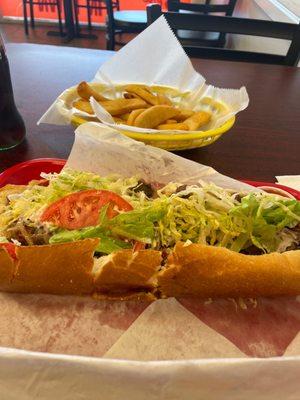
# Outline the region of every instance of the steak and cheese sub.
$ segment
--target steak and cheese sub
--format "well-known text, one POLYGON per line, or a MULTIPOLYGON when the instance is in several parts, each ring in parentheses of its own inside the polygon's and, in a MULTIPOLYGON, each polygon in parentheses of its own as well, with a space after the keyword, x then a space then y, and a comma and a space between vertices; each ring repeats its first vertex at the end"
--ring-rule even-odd
POLYGON ((237 296, 267 296, 300 294, 300 201, 262 192, 252 192, 223 189, 213 184, 202 183, 192 186, 170 183, 165 186, 142 181, 138 177, 102 176, 65 168, 60 174, 42 174, 42 181, 23 186, 8 185, 0 190, 0 290, 14 292, 93 295, 97 298, 128 299, 134 298, 151 300, 171 296, 196 296, 200 297, 237 296))

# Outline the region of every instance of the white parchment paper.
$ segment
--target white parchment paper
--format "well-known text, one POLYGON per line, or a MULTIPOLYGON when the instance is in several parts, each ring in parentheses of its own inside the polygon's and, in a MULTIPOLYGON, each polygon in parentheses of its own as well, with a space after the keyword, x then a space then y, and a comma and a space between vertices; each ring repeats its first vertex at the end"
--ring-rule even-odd
POLYGON ((292 188, 297 190, 300 191, 300 175, 288 175, 284 176, 276 176, 277 181, 281 184, 292 188))
MULTIPOLYGON (((213 129, 220 126, 234 115, 248 107, 249 99, 245 86, 238 90, 217 88, 208 84, 203 76, 195 71, 190 60, 169 27, 164 17, 161 17, 119 51, 110 59, 100 67, 95 76, 94 82, 102 83, 111 88, 110 98, 117 98, 113 85, 129 83, 140 83, 148 85, 157 85, 173 87, 182 92, 191 92, 187 99, 182 103, 183 107, 188 107, 197 111, 203 98, 207 97, 226 106, 222 111, 208 108, 213 114, 212 120, 203 130, 213 129)), ((78 98, 75 86, 64 91, 54 102, 37 123, 45 123, 62 125, 69 124, 73 116, 91 117, 92 116, 72 107, 73 101, 78 98)), ((157 130, 137 128, 126 125, 115 125, 109 115, 97 102, 91 103, 97 116, 102 122, 114 127, 126 129, 135 132, 153 133, 166 132, 157 130)))
POLYGON ((300 357, 294 357, 259 359, 224 359, 177 361, 153 362, 143 362, 77 357, 20 351, 0 347, 0 375, 1 397, 6 400, 30 400, 34 399, 45 400, 73 400, 90 399, 121 400, 125 398, 132 400, 180 400, 184 399, 195 400, 298 400, 300 387, 299 379, 300 371, 300 357))
POLYGON ((242 358, 246 355, 223 336, 206 325, 173 298, 168 299, 159 300, 149 306, 135 321, 129 328, 112 346, 103 357, 146 361, 160 359, 158 360, 202 359, 219 357, 220 353, 224 358, 242 358))
POLYGON ((256 190, 255 188, 223 175, 212 168, 186 159, 164 150, 143 144, 120 134, 112 128, 98 123, 90 122, 82 125, 78 127, 75 133, 75 141, 66 165, 66 167, 93 172, 104 176, 110 174, 116 173, 128 177, 137 176, 149 182, 166 184, 170 182, 179 182, 185 184, 196 184, 201 179, 208 182, 212 182, 225 188, 252 190, 256 190))

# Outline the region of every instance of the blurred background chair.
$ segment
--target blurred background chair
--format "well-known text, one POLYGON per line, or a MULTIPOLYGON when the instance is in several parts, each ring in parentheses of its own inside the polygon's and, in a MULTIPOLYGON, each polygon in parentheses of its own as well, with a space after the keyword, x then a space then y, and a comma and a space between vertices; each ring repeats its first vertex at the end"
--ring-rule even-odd
MULTIPOLYGON (((87 14, 88 25, 88 29, 92 31, 92 17, 93 11, 96 15, 98 12, 101 16, 102 11, 107 12, 107 8, 106 1, 104 0, 73 0, 76 28, 78 32, 80 28, 79 19, 79 14, 81 9, 85 9, 87 14)), ((118 10, 120 9, 119 0, 113 0, 112 3, 112 8, 118 10)))
MULTIPOLYGON (((168 11, 179 12, 203 14, 207 15, 211 14, 216 13, 220 15, 232 16, 237 0, 228 0, 227 3, 221 2, 218 4, 215 0, 212 5, 211 0, 205 0, 205 3, 201 4, 193 3, 188 3, 183 1, 177 0, 168 0, 167 3, 168 11)), ((203 46, 216 47, 224 47, 226 43, 226 33, 214 32, 204 32, 188 30, 177 30, 176 34, 182 43, 186 45, 191 45, 195 42, 199 45, 203 46)))
POLYGON ((193 45, 182 44, 187 54, 192 57, 238 61, 295 66, 298 64, 300 55, 300 24, 294 24, 264 20, 240 18, 225 16, 216 16, 175 12, 162 12, 160 5, 156 4, 147 5, 147 19, 149 25, 162 15, 164 15, 168 23, 175 33, 179 30, 188 30, 204 32, 216 32, 264 37, 283 39, 291 41, 287 54, 283 55, 271 54, 245 51, 223 48, 203 47, 194 42, 193 45))
POLYGON ((64 36, 63 29, 62 19, 61 14, 61 7, 60 0, 23 0, 23 8, 24 26, 25 32, 27 36, 29 34, 28 23, 28 7, 29 5, 30 23, 31 27, 33 28, 35 27, 34 8, 37 6, 41 8, 43 7, 48 8, 52 10, 57 10, 58 21, 59 27, 59 32, 60 36, 64 36))
POLYGON ((122 46, 125 44, 122 40, 122 34, 127 33, 138 33, 144 30, 147 26, 147 18, 146 11, 138 10, 120 10, 114 11, 113 2, 112 0, 105 0, 106 4, 107 11, 106 30, 106 46, 107 50, 115 50, 115 46, 118 45, 122 46))

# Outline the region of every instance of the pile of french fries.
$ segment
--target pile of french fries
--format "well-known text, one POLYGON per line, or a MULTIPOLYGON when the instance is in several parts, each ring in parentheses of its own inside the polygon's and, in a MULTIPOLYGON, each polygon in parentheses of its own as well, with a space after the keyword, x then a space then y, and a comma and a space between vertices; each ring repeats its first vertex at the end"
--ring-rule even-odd
POLYGON ((173 103, 171 99, 164 94, 160 93, 154 93, 149 87, 142 85, 131 84, 124 86, 121 98, 114 99, 110 99, 102 95, 86 82, 81 82, 77 87, 77 92, 80 98, 74 101, 73 107, 92 115, 95 114, 89 102, 90 97, 93 97, 106 111, 110 113, 114 120, 118 124, 124 124, 136 127, 143 128, 162 130, 195 131, 210 122, 212 116, 210 112, 204 111, 194 111, 185 108, 181 108, 176 104, 173 103))

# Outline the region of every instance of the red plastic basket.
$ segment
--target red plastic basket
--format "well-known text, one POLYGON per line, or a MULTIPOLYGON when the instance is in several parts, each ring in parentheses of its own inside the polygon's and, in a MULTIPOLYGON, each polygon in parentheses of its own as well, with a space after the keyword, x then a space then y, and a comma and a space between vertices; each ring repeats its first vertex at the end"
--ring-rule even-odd
MULTIPOLYGON (((41 172, 49 173, 52 172, 60 172, 66 162, 66 160, 50 158, 42 158, 23 162, 15 165, 9 168, 0 174, 0 188, 8 184, 26 184, 30 181, 36 179, 40 179, 41 172)), ((296 199, 300 200, 300 192, 294 189, 281 185, 273 183, 256 181, 242 180, 244 182, 255 187, 259 187, 263 186, 273 188, 278 188, 294 196, 296 199)))
POLYGON ((60 172, 67 161, 62 159, 46 158, 41 158, 39 159, 35 159, 19 163, 7 169, 0 174, 0 188, 8 184, 24 185, 28 184, 31 180, 40 179, 41 172, 49 173, 60 172))
POLYGON ((253 181, 246 180, 242 180, 243 182, 253 186, 256 187, 264 187, 280 189, 288 193, 294 197, 298 200, 300 200, 300 192, 294 189, 280 184, 267 182, 253 181))

